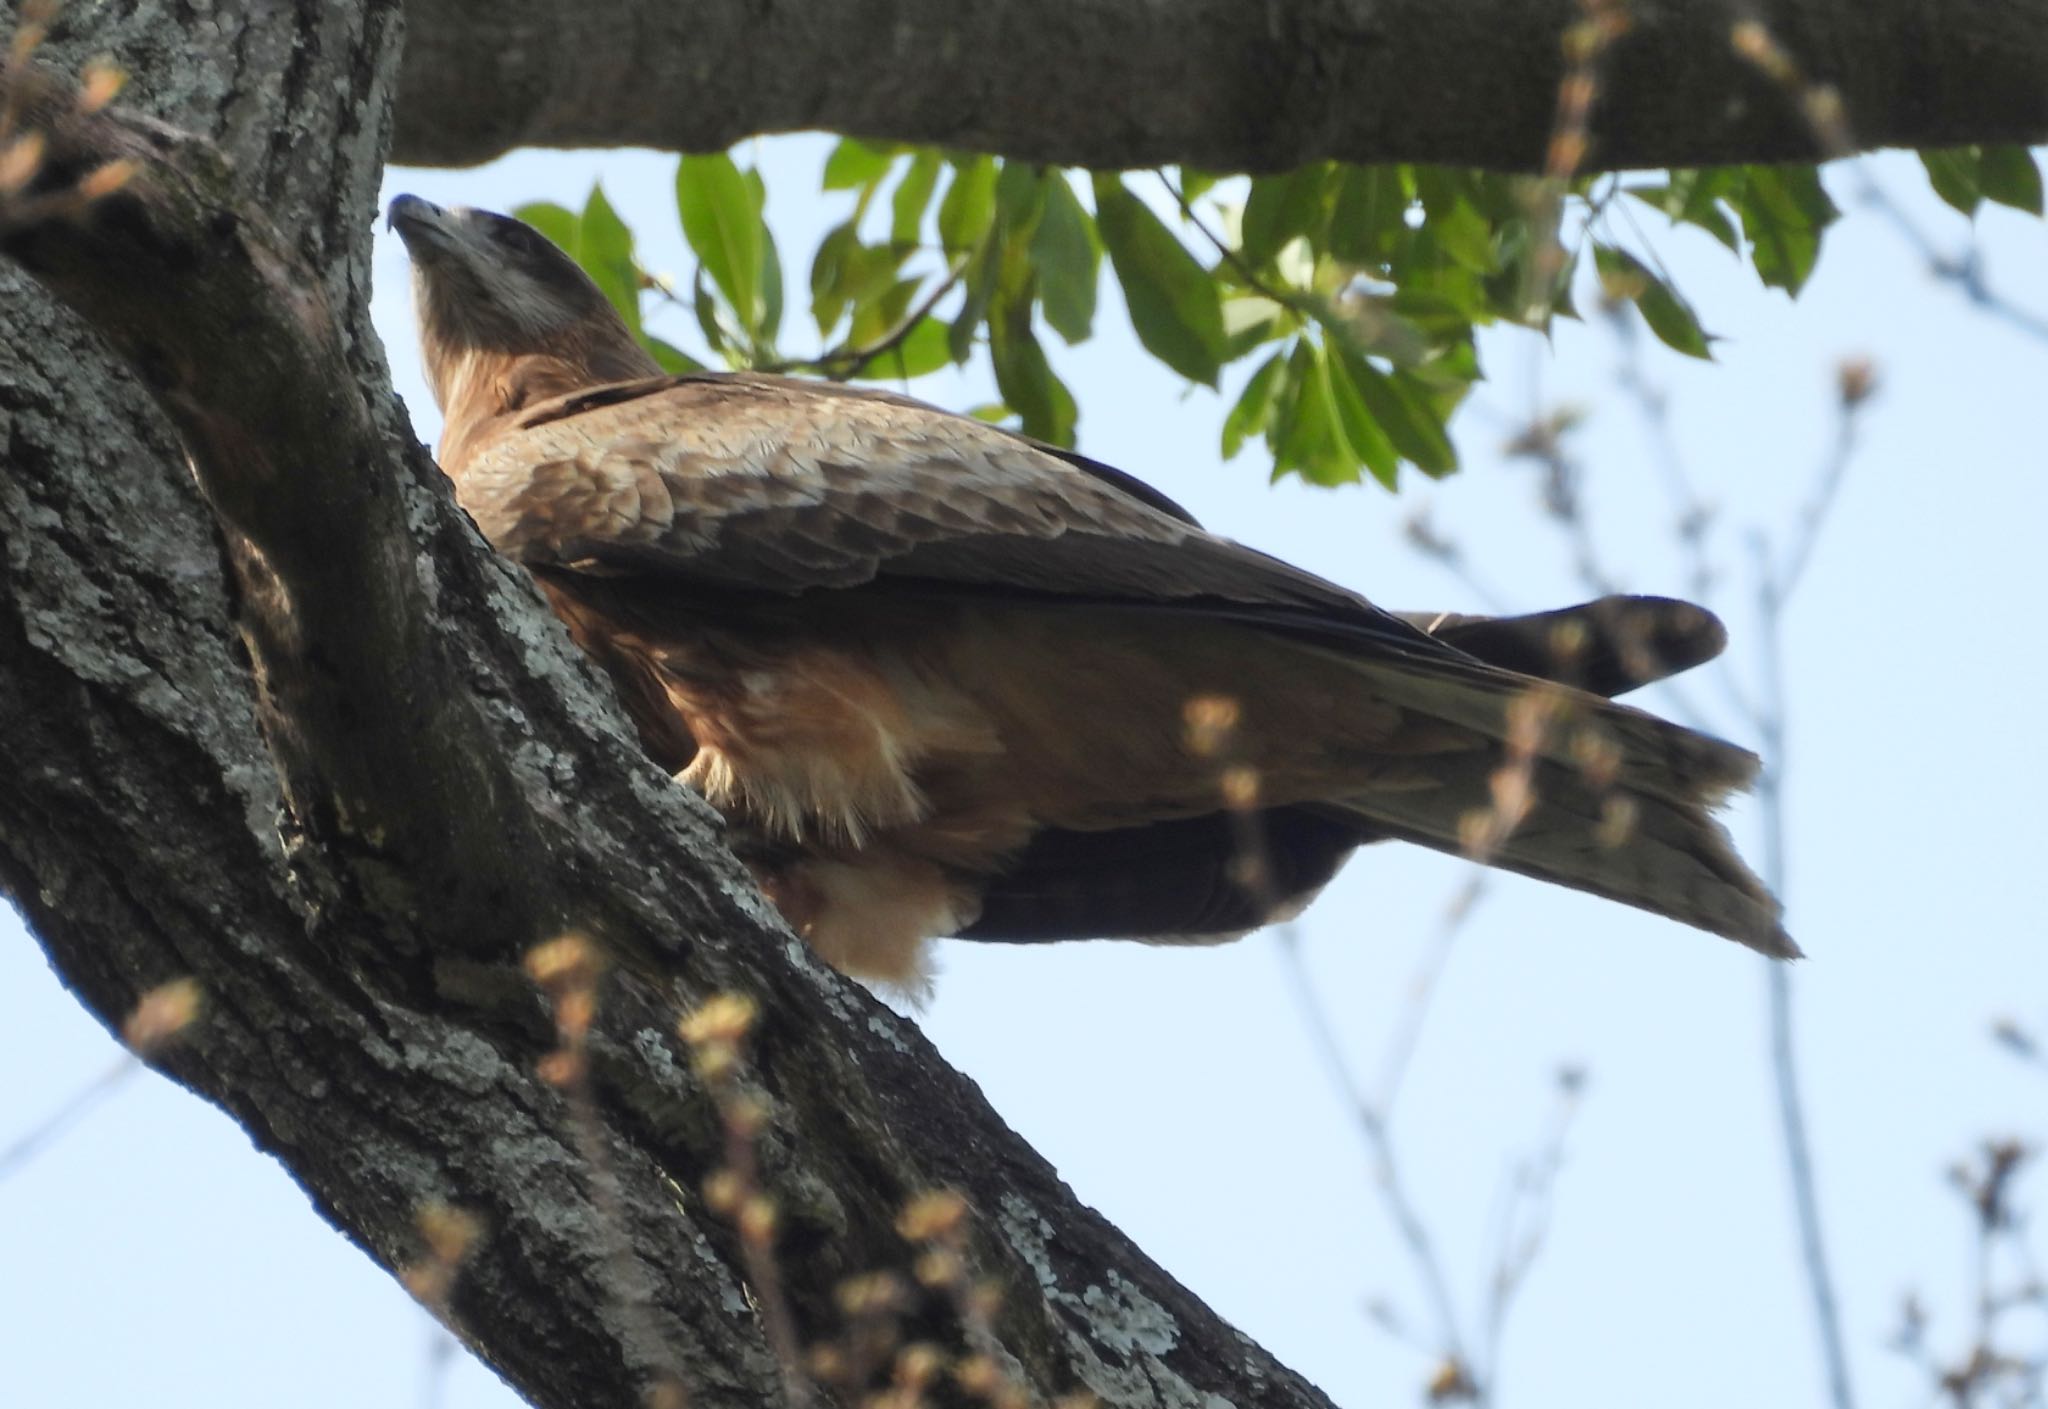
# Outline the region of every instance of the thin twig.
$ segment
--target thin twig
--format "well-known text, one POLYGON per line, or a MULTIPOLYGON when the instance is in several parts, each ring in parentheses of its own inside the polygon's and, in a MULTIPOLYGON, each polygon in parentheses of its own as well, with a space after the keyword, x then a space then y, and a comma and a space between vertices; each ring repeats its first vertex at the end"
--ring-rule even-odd
MULTIPOLYGON (((1815 488, 1792 526, 1790 548, 1776 561, 1761 534, 1753 542, 1759 573, 1761 698, 1752 702, 1736 684, 1727 666, 1713 673, 1737 709, 1755 728, 1768 765, 1756 787, 1765 831, 1763 874, 1769 888, 1781 897, 1788 890, 1783 789, 1787 711, 1783 669, 1783 615, 1792 592, 1803 580, 1856 450, 1859 414, 1875 386, 1868 364, 1852 361, 1841 369, 1838 431, 1815 488)), ((1773 962, 1767 970, 1767 1016, 1771 1065, 1805 1267, 1833 1409, 1853 1409, 1854 1401, 1835 1290, 1822 1234, 1816 1179, 1796 1061, 1789 967, 1773 962)), ((1530 427, 1509 446, 1509 452, 1537 460, 1547 470, 1545 506, 1571 545, 1581 578, 1596 590, 1612 590, 1579 496, 1580 469, 1563 448, 1564 427, 1532 415, 1530 427)), ((1662 404, 1639 376, 1622 379, 1656 432, 1664 435, 1662 404)), ((1672 483, 1689 498, 1691 485, 1680 474, 1672 483)), ((1703 546, 1692 544, 1701 556, 1694 573, 1703 573, 1703 546)))
POLYGON ((1428 1230, 1407 1190, 1384 1114, 1370 1102, 1355 1081, 1316 994, 1300 952, 1298 934, 1292 925, 1282 928, 1278 951, 1310 1036, 1332 1084, 1352 1111, 1368 1148, 1390 1215, 1430 1300, 1446 1352, 1460 1364, 1471 1364, 1464 1350, 1457 1312, 1442 1265, 1428 1230))
POLYGON ((1460 930, 1486 892, 1488 872, 1474 866, 1468 878, 1451 899, 1411 979, 1407 995, 1383 1059, 1376 1106, 1385 1121, 1391 1117, 1440 980, 1460 930))
POLYGON ((1670 497, 1675 518, 1674 532, 1686 555, 1688 590, 1702 599, 1712 593, 1713 577, 1706 549, 1714 514, 1694 486, 1674 431, 1667 392, 1653 385, 1645 374, 1644 339, 1637 323, 1619 303, 1612 306, 1609 325, 1622 351, 1616 366, 1616 381, 1636 409, 1651 443, 1652 457, 1670 497))
POLYGON ((1574 572, 1592 590, 1603 595, 1619 590, 1617 580, 1605 565, 1582 503, 1583 466, 1565 450, 1564 439, 1575 423, 1568 413, 1560 412, 1547 417, 1534 416, 1505 447, 1505 453, 1511 458, 1528 459, 1544 470, 1540 504, 1546 514, 1560 527, 1572 552, 1574 572))
POLYGON ((0 1151, 0 1180, 4 1180, 23 1168, 67 1130, 142 1069, 142 1063, 133 1055, 125 1054, 82 1087, 47 1118, 0 1151))
POLYGON ((1984 270, 1982 257, 1974 242, 1959 255, 1946 254, 1908 213, 1870 174, 1865 163, 1856 164, 1857 194, 1865 205, 1882 215, 1922 259, 1930 276, 1957 288, 1972 305, 2002 320, 2035 339, 2048 341, 2048 318, 2026 308, 1991 287, 1984 270))
POLYGON ((1403 536, 1413 550, 1443 567, 1489 611, 1500 614, 1507 610, 1506 598, 1478 575, 1457 541, 1439 532, 1430 518, 1426 505, 1408 518, 1403 527, 1403 536))
POLYGON ((796 363, 792 367, 810 367, 825 373, 833 380, 844 381, 858 376, 872 363, 900 347, 961 280, 971 260, 962 256, 952 261, 945 276, 924 299, 906 313, 896 326, 871 343, 859 348, 841 347, 825 353, 807 363, 796 363))
POLYGON ((1569 264, 1560 239, 1564 199, 1591 148, 1590 117, 1600 89, 1600 63, 1610 46, 1630 28, 1626 0, 1579 0, 1580 17, 1565 28, 1561 43, 1565 72, 1560 84, 1543 175, 1531 185, 1527 210, 1539 243, 1526 268, 1520 320, 1532 326, 1547 326, 1555 300, 1556 285, 1569 264))
POLYGON ((1791 53, 1781 45, 1751 0, 1731 0, 1730 7, 1735 17, 1730 32, 1730 44, 1735 54, 1777 85, 1797 104, 1822 155, 1829 158, 1848 157, 1857 149, 1840 92, 1833 85, 1812 80, 1791 53))
MULTIPOLYGON (((1764 834, 1763 877, 1772 892, 1782 898, 1788 891, 1785 804, 1787 713, 1783 654, 1784 614, 1792 592, 1802 579, 1820 533, 1835 503, 1855 442, 1855 423, 1867 393, 1848 395, 1846 380, 1835 448, 1794 530, 1793 546, 1777 566, 1773 564, 1768 544, 1760 535, 1753 543, 1759 574, 1759 643, 1761 690, 1755 721, 1767 766, 1759 778, 1757 789, 1764 834)), ((1785 963, 1766 963, 1767 1022, 1772 1073, 1805 1274, 1821 1347, 1831 1403, 1838 1409, 1853 1409, 1855 1402, 1836 1291, 1825 1245, 1809 1132, 1797 1064, 1790 968, 1785 963)))
POLYGON ((1818 539, 1835 505, 1848 468, 1858 447, 1859 413, 1873 386, 1867 364, 1852 362, 1844 365, 1841 376, 1842 391, 1835 438, 1817 485, 1801 509, 1794 526, 1792 544, 1774 570, 1766 564, 1766 587, 1774 599, 1772 608, 1779 611, 1796 590, 1811 561, 1818 539))
POLYGON ((1217 252, 1222 261, 1254 292, 1317 322, 1324 322, 1326 312, 1302 292, 1270 285, 1245 261, 1237 250, 1221 238, 1201 217, 1178 183, 1162 168, 1155 168, 1154 173, 1174 200, 1183 217, 1217 252))
POLYGON ((128 1052, 62 1104, 54 1114, 0 1151, 0 1181, 16 1172, 150 1060, 183 1038, 200 1015, 203 996, 198 984, 188 977, 164 982, 144 992, 122 1021, 119 1035, 128 1052))
POLYGON ((461 1345, 443 1328, 436 1324, 429 1344, 423 1378, 421 1401, 422 1409, 439 1409, 445 1399, 448 1376, 461 1345))
MULTIPOLYGON (((944 277, 892 327, 868 343, 856 347, 843 342, 810 358, 787 359, 758 365, 751 370, 777 374, 810 371, 836 381, 847 381, 861 375, 871 364, 899 348, 958 284, 972 260, 966 256, 950 260, 944 277)), ((641 286, 675 308, 689 310, 669 280, 640 269, 641 286)))
POLYGON ((1577 1067, 1560 1068, 1556 1077, 1556 1096, 1546 1137, 1533 1155, 1521 1164, 1505 1202, 1496 1266, 1487 1306, 1483 1383, 1490 1386, 1499 1384, 1501 1347, 1507 1316, 1534 1266, 1549 1229, 1557 1182, 1563 1166, 1565 1141, 1578 1110, 1585 1085, 1585 1073, 1577 1067))

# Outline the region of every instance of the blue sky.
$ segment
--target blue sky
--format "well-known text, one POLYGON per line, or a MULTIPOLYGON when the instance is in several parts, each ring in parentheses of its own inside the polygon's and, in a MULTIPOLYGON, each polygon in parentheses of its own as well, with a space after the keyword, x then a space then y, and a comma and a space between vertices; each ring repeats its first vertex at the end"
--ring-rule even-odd
MULTIPOLYGON (((1643 226, 1721 343, 1711 368, 1651 348, 1644 374, 1665 391, 1689 476, 1719 510, 1714 545, 1738 678, 1755 683, 1750 532, 1782 536, 1809 496, 1833 433, 1834 366, 1846 354, 1875 360, 1882 393, 1788 619, 1790 927, 1812 956, 1794 975, 1821 1191, 1859 1390, 1872 1406, 1924 1399, 1916 1373, 1881 1349, 1903 1291, 1923 1291, 1939 1345, 1967 1311, 1968 1229, 1942 1171, 1988 1133, 2045 1136, 2042 1077, 1995 1050, 1987 1030, 2000 1017, 2048 1027, 2043 629, 2048 345, 1964 304, 1884 221, 1855 206, 1839 173, 1831 182, 1850 209, 1798 303, 1761 291, 1711 242, 1643 226)), ((1454 938, 1393 1117, 1397 1151, 1469 1334, 1479 1323, 1509 1174, 1542 1141, 1560 1064, 1587 1071, 1543 1247, 1504 1333, 1501 1404, 1815 1404, 1821 1389, 1764 1059, 1761 962, 1732 945, 1581 896, 1501 877, 1454 938)), ((1431 1363, 1367 1314, 1381 1301, 1429 1343, 1433 1312, 1389 1223, 1360 1135, 1313 1050, 1271 933, 1221 948, 945 946, 925 1030, 1078 1190, 1200 1295, 1346 1405, 1412 1402, 1431 1363)), ((40 1406, 414 1403, 426 1393, 430 1324, 229 1121, 166 1082, 150 1076, 127 1084, 0 1188, 0 1400, 40 1406)), ((1082 403, 1082 448, 1160 485, 1217 528, 1404 608, 1477 608, 1471 588, 1403 544, 1402 522, 1423 506, 1508 604, 1534 609, 1584 597, 1567 548, 1538 512, 1536 472, 1503 462, 1498 447, 1533 406, 1568 400, 1590 414, 1577 445, 1602 556, 1629 586, 1682 595, 1687 579, 1652 441, 1615 382, 1619 343, 1600 325, 1487 340, 1488 382, 1455 428, 1468 470, 1448 483, 1331 491, 1267 482, 1257 450, 1222 464, 1215 444, 1226 402, 1143 359, 1112 304, 1093 344, 1052 354, 1082 403)), ((1465 866, 1412 850, 1379 849, 1356 860, 1296 929, 1303 960, 1358 1079, 1374 1084, 1465 866)), ((65 993, 11 915, 0 918, 0 1147, 116 1059, 119 1051, 65 993)), ((577 206, 598 174, 655 267, 687 272, 670 200, 673 159, 644 154, 523 155, 474 173, 394 173, 387 190, 501 208, 539 197, 577 206)), ((781 248, 806 259, 828 216, 814 193, 825 144, 805 137, 760 145, 781 248)), ((1990 278, 2036 312, 2048 313, 2043 225, 1997 211, 1978 223, 1990 278)), ((377 309, 402 393, 430 444, 439 426, 412 355, 402 251, 379 232, 377 309)), ((1909 158, 1873 168, 1946 248, 1961 248, 1966 224, 1933 203, 1909 158)), ((440 1402, 473 1407, 517 1402, 485 1369, 451 1365, 440 1402)), ((921 382, 920 395, 959 408, 990 398, 980 375, 921 382)), ((1755 814, 1738 810, 1733 826, 1754 856, 1755 814)))

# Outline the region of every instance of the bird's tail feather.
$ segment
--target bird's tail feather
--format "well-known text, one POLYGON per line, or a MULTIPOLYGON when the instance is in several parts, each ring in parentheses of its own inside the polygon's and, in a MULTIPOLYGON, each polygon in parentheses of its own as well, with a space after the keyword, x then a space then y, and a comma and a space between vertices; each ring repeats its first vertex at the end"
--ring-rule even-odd
POLYGON ((1434 762, 1431 787, 1363 792, 1337 800, 1337 807, 1391 836, 1622 902, 1726 936, 1774 957, 1795 958, 1800 952, 1782 926, 1779 903, 1736 853, 1725 830, 1709 813, 1732 792, 1749 786, 1759 766, 1756 756, 1734 745, 1590 694, 1473 663, 1470 669, 1422 671, 1375 661, 1373 687, 1377 696, 1419 713, 1474 729, 1496 745, 1434 762))
POLYGON ((1753 784, 1761 762, 1746 749, 1591 693, 1472 661, 1394 661, 1374 661, 1366 668, 1374 696, 1420 715, 1460 725, 1503 744, 1512 752, 1576 769, 1593 781, 1684 803, 1711 807, 1753 784))

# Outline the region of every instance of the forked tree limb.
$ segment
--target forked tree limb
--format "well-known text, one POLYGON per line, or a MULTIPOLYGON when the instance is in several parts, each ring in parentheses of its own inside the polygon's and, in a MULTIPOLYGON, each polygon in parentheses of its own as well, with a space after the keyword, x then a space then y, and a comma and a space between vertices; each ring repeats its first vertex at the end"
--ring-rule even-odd
MULTIPOLYGON (((628 1405, 678 1375, 698 1405, 775 1403, 785 1395, 733 1229, 698 1193, 731 1154, 726 1124, 676 1033, 677 1016, 716 993, 740 991, 759 1005, 748 1068, 769 1115, 755 1142, 763 1187, 779 1204, 776 1268, 799 1342, 813 1346, 843 1331, 845 1279, 912 1264, 895 1216, 922 1189, 957 1188, 973 1211, 963 1251, 998 1296, 991 1329, 1003 1373, 1041 1399, 1084 1390, 1111 1404, 1324 1405, 1321 1395, 1223 1323, 1087 1208, 908 1024, 815 961, 752 892, 705 808, 646 762, 611 699, 518 572, 488 552, 395 412, 367 320, 362 280, 377 130, 396 41, 388 5, 327 0, 316 6, 152 7, 72 38, 84 53, 111 48, 175 127, 79 109, 43 78, 22 77, 20 112, 50 143, 35 179, 0 218, 6 328, 0 366, 0 881, 67 982, 110 1027, 155 984, 190 975, 205 993, 203 1016, 163 1065, 240 1121, 346 1235, 394 1272, 435 1259, 423 1211, 459 1207, 483 1230, 457 1267, 445 1309, 464 1340, 538 1405, 628 1405), (583 1107, 540 1073, 558 1032, 521 961, 534 943, 565 929, 588 935, 606 952, 583 1107), (35 207, 113 160, 137 163, 126 183, 70 216, 35 207), (250 55, 288 54, 283 78, 250 55)), ((957 1307, 904 1278, 901 1338, 964 1346, 957 1307)))

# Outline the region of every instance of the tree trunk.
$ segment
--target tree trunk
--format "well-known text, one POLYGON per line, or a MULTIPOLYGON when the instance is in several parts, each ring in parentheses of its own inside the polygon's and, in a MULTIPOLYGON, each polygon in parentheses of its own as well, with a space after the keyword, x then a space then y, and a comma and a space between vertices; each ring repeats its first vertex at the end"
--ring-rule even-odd
MULTIPOLYGON (((394 104, 408 160, 475 161, 519 142, 721 145, 748 132, 816 125, 1064 161, 1274 166, 1317 155, 1535 164, 1554 105, 1561 5, 1403 6, 1088 3, 906 6, 893 26, 859 24, 840 7, 620 4, 412 4, 417 43, 400 75, 396 0, 220 0, 204 6, 75 6, 38 57, 62 73, 103 52, 135 75, 129 101, 162 121, 87 115, 31 74, 16 92, 52 142, 34 183, 0 207, 0 432, 0 879, 70 986, 111 1027, 157 984, 189 974, 205 992, 204 1015, 163 1064, 280 1158, 339 1228, 433 1303, 477 1352, 539 1404, 632 1405, 674 1381, 702 1406, 807 1396, 776 1348, 839 1346, 841 1363, 927 1341, 1040 1398, 1085 1390, 1112 1404, 1322 1405, 1316 1391, 1233 1332, 1084 1206, 907 1024, 815 961, 764 906, 719 841, 716 817, 647 762, 611 697, 518 572, 487 551, 403 420, 367 316, 369 230, 394 104), (743 1076, 705 1076, 676 1019, 727 991, 756 1003, 743 1076), (532 946, 573 931, 609 956, 587 1036, 573 1018, 577 984, 557 976, 550 1004, 522 967, 532 946), (935 1187, 958 1189, 970 1209, 957 1277, 898 1233, 899 1210, 935 1187), (775 1200, 772 1259, 707 1205, 706 1179, 738 1164, 775 1200), (116 157, 139 174, 73 219, 47 206, 116 157), (448 1206, 475 1220, 473 1244, 449 1234, 448 1206)), ((1776 21, 1813 73, 1844 80, 1858 139, 1939 143, 2041 136, 2048 27, 2037 7, 1958 0, 1934 23, 1813 3, 1776 21)), ((1763 159, 1812 151, 1786 98, 1723 57, 1717 0, 1647 12, 1606 76, 1599 159, 1610 164, 1763 159)))
MULTIPOLYGON (((882 0, 827 5, 590 0, 568 7, 549 0, 414 0, 397 119, 395 159, 429 166, 480 163, 519 145, 721 149, 752 134, 819 128, 888 141, 940 144, 1053 163, 1113 168, 1183 163, 1216 170, 1275 170, 1322 158, 1541 170, 1557 108, 1566 28, 1582 16, 1584 0, 882 0)), ((1616 6, 1632 27, 1601 60, 1585 171, 1813 159, 1822 153, 1800 91, 1739 58, 1729 36, 1737 17, 1760 17, 1807 80, 1838 90, 1850 141, 1860 148, 2041 141, 2048 134, 2048 6, 2004 0, 1665 0, 1616 6)))
POLYGON ((908 1024, 811 958, 754 893, 719 841, 716 816, 647 762, 609 694, 517 571, 487 551, 404 422, 367 317, 368 235, 397 69, 397 6, 377 0, 242 1, 209 7, 76 8, 38 57, 57 73, 106 52, 135 76, 129 100, 163 120, 80 114, 66 87, 20 73, 10 95, 50 147, 30 188, 0 206, 7 333, 0 352, 0 879, 67 982, 112 1027, 156 984, 190 975, 204 991, 203 1015, 162 1065, 234 1116, 293 1172, 334 1224, 436 1307, 475 1350, 537 1404, 630 1406, 679 1385, 698 1406, 811 1397, 775 1348, 839 1345, 843 1376, 825 1396, 851 1400, 863 1357, 926 1341, 1036 1399, 1086 1390, 1111 1403, 1324 1404, 1322 1396, 1214 1317, 1074 1197, 908 1024), (757 1004, 743 1074, 706 1079, 677 1030, 678 1016, 727 991, 757 1004), (578 983, 542 995, 522 967, 532 946, 570 931, 607 955, 587 1036, 573 1019, 578 983), (921 1190, 956 1188, 972 1212, 958 1234, 927 1230, 966 1270, 956 1277, 897 1232, 898 1211, 921 1190), (747 1165, 777 1211, 773 1235, 749 1243, 699 1193, 715 1170, 747 1165), (73 217, 52 207, 109 159, 135 160, 138 174, 73 217), (876 1271, 897 1274, 849 1303, 842 1284, 876 1271))

